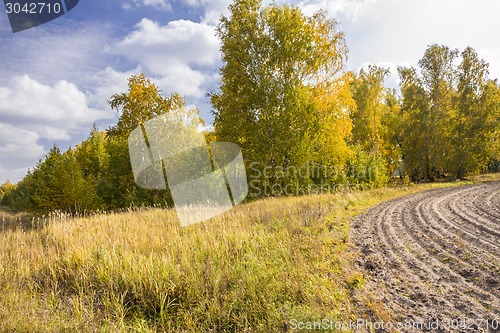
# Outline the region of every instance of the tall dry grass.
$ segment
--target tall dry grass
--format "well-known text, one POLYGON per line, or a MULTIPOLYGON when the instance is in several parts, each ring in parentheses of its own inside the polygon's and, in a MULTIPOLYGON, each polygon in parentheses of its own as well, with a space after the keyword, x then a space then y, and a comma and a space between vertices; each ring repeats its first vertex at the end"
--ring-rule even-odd
MULTIPOLYGON (((277 332, 290 330, 289 320, 310 321, 325 319, 343 322, 361 317, 359 299, 353 298, 353 291, 362 287, 363 277, 353 266, 355 252, 349 246, 349 222, 351 218, 383 200, 436 186, 446 186, 450 184, 416 186, 409 189, 395 188, 300 197, 267 199, 242 205, 221 216, 197 225, 181 228, 173 210, 143 209, 119 213, 110 213, 78 218, 57 214, 48 217, 25 219, 23 223, 17 223, 16 218, 4 213, 0 252, 0 330, 4 332, 72 332, 76 331, 115 332, 277 332)), ((365 302, 368 309, 374 301, 370 299, 365 302)))

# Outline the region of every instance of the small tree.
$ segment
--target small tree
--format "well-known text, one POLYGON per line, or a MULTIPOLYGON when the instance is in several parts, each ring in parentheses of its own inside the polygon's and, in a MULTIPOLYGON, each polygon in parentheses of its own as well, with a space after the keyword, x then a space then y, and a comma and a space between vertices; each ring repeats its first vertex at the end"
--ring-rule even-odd
POLYGON ((361 69, 359 75, 354 79, 352 84, 353 96, 356 103, 356 108, 352 111, 351 115, 353 123, 353 140, 354 144, 361 145, 366 152, 370 152, 375 155, 379 155, 382 145, 382 119, 386 110, 384 102, 385 93, 384 82, 389 74, 389 70, 381 67, 370 65, 368 70, 361 69))
POLYGON ((163 97, 160 90, 143 74, 131 76, 128 81, 128 92, 113 95, 108 102, 112 109, 117 111, 120 115, 118 122, 116 125, 108 129, 107 133, 109 137, 128 137, 130 132, 147 121, 167 112, 184 107, 185 103, 184 99, 178 94, 173 94, 167 97, 163 97))
POLYGON ((108 104, 121 115, 116 125, 108 129, 105 155, 105 171, 99 183, 98 192, 107 208, 124 207, 132 205, 147 205, 171 203, 169 191, 160 191, 146 190, 136 186, 131 167, 128 146, 128 137, 133 129, 143 125, 149 120, 164 114, 175 112, 174 116, 183 117, 194 123, 201 125, 203 121, 199 118, 199 111, 186 108, 185 101, 178 93, 165 97, 161 95, 161 90, 142 74, 137 76, 130 76, 128 83, 128 92, 113 95, 108 104))
POLYGON ((471 172, 476 173, 484 169, 488 161, 488 149, 491 142, 491 137, 499 118, 495 120, 491 116, 495 111, 489 102, 493 97, 493 90, 487 89, 487 84, 488 64, 479 58, 474 49, 468 47, 462 53, 462 61, 458 69, 457 91, 455 113, 452 119, 455 133, 452 141, 454 149, 451 160, 454 166, 453 172, 456 178, 463 178, 467 172, 471 172))

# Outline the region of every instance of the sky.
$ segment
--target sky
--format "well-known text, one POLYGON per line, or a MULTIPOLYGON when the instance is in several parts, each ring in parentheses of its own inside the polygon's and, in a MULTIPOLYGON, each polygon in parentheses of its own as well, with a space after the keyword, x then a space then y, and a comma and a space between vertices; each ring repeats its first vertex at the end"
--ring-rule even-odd
MULTIPOLYGON (((190 105, 196 105, 201 111, 201 116, 209 125, 213 120, 207 94, 216 91, 219 84, 218 69, 221 65, 218 40, 215 34, 215 28, 221 15, 226 15, 231 0, 80 0, 79 4, 65 15, 40 26, 13 34, 4 7, 0 3, 0 184, 7 180, 17 183, 55 143, 62 149, 73 146, 87 137, 95 123, 99 129, 105 129, 117 122, 118 114, 109 108, 107 102, 113 94, 127 92, 127 79, 134 74, 145 73, 166 95, 177 92, 184 96, 190 105)), ((275 0, 279 4, 298 5, 308 16, 322 8, 329 18, 336 18, 345 34, 349 53, 345 70, 358 70, 369 63, 390 68, 392 74, 386 85, 396 88, 398 84, 397 66, 416 66, 428 45, 437 43, 461 50, 470 45, 490 64, 490 78, 500 78, 500 42, 497 25, 500 1, 489 0, 275 0)))

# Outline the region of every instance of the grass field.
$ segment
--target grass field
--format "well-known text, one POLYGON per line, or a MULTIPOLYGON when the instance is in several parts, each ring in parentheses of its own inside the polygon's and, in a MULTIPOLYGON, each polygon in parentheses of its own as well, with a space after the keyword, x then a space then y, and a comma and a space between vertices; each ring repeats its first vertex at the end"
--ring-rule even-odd
POLYGON ((363 275, 354 269, 355 251, 349 243, 349 221, 370 207, 388 199, 431 188, 462 185, 466 182, 415 185, 409 188, 400 187, 300 197, 265 199, 242 205, 219 217, 190 227, 181 228, 173 211, 147 209, 70 219, 60 215, 32 219, 1 213, 2 226, 0 256, 0 332, 71 332, 75 331, 118 332, 284 332, 292 330, 289 321, 316 321, 326 318, 340 322, 367 316, 382 318, 387 316, 380 301, 363 295, 363 275))

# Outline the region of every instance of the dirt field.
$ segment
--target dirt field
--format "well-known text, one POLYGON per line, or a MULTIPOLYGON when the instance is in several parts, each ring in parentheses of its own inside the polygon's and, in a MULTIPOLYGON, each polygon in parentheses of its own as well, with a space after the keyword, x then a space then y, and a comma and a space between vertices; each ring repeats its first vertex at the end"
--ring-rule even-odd
MULTIPOLYGON (((500 332, 500 181, 476 185, 428 191, 390 201, 372 209, 354 221, 350 240, 361 250, 359 264, 366 276, 368 293, 379 297, 389 313, 394 316, 394 324, 406 325, 402 332, 500 332)), ((397 331, 386 328, 382 331, 397 331)))

